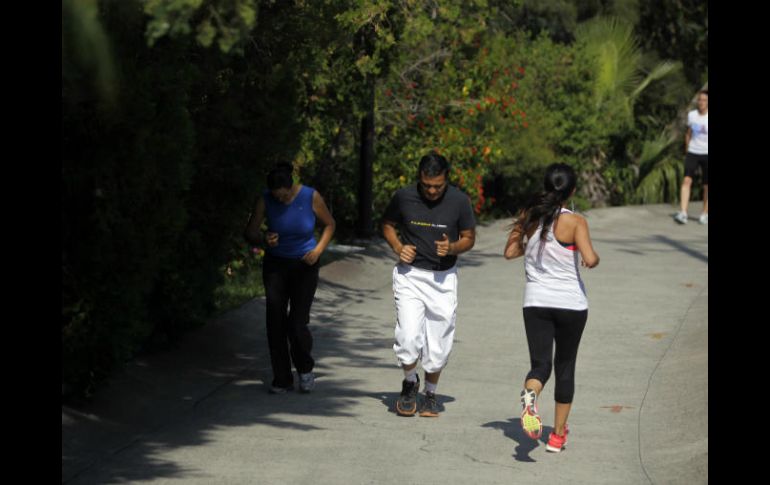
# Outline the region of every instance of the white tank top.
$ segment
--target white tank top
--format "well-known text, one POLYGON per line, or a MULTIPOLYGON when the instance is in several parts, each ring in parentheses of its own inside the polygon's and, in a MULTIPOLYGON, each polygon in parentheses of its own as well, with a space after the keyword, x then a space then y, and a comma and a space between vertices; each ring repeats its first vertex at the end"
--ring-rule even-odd
MULTIPOLYGON (((588 306, 585 287, 579 273, 579 251, 566 248, 556 240, 552 229, 553 224, 548 232, 546 242, 541 243, 542 221, 527 243, 525 251, 525 264, 526 282, 524 294, 524 307, 545 307, 575 310, 586 310, 588 306)), ((561 209, 561 213, 573 213, 566 209, 561 209)))

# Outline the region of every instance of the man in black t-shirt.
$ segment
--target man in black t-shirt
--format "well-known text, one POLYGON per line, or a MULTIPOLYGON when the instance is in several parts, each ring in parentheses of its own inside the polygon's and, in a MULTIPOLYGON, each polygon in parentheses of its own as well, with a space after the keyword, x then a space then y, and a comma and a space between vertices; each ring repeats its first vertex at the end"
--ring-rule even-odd
POLYGON ((394 350, 405 375, 396 408, 399 414, 410 416, 416 414, 419 379, 417 372, 417 361, 421 359, 425 377, 425 394, 420 411, 421 416, 436 417, 438 413, 435 392, 441 371, 445 366, 452 348, 457 306, 457 256, 471 249, 475 241, 475 220, 469 197, 455 187, 448 185, 449 166, 447 160, 434 152, 423 157, 419 163, 418 184, 396 191, 383 216, 383 235, 400 260, 393 270, 393 285, 397 316, 394 350), (400 231, 400 237, 396 230, 397 225, 400 231))

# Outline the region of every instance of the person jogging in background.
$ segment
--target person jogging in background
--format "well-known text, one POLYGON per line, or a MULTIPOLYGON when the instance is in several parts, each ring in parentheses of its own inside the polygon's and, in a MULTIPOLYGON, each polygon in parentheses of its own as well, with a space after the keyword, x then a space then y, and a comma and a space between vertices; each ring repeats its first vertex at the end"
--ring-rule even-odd
POLYGON ((448 182, 449 164, 443 156, 433 152, 420 159, 418 171, 418 184, 397 190, 384 213, 382 228, 384 237, 399 259, 393 270, 393 287, 396 311, 395 343, 393 347, 398 361, 404 372, 401 394, 395 406, 399 415, 412 416, 417 412, 419 384, 417 365, 419 359, 425 372, 425 395, 420 408, 420 416, 437 418, 439 411, 435 393, 442 370, 446 365, 453 345, 457 304, 458 277, 456 264, 458 255, 471 249, 475 242, 475 219, 469 197, 448 182))
POLYGON ((569 165, 557 163, 547 166, 544 181, 544 192, 535 195, 516 216, 504 250, 504 258, 513 259, 524 255, 526 280, 524 295, 523 314, 529 350, 531 368, 525 379, 521 395, 521 424, 525 433, 532 439, 538 439, 542 433, 542 422, 538 412, 537 400, 551 374, 552 367, 555 371, 555 424, 545 449, 552 452, 559 452, 566 446, 568 429, 567 421, 572 404, 575 388, 574 380, 576 360, 580 340, 587 321, 588 305, 584 284, 580 277, 578 259, 584 267, 592 268, 599 264, 599 258, 592 245, 586 219, 565 208, 567 201, 576 193, 576 173, 569 165))
POLYGON ((319 278, 320 257, 332 238, 335 228, 335 222, 320 194, 312 188, 293 182, 293 168, 290 164, 282 163, 273 168, 267 176, 267 188, 259 199, 248 223, 245 235, 247 240, 254 244, 267 244, 263 264, 263 279, 266 296, 266 327, 273 377, 269 392, 275 394, 282 394, 293 389, 292 360, 298 373, 300 391, 309 392, 315 387, 314 362, 312 355, 313 338, 308 326, 310 312, 319 278), (318 219, 324 226, 320 240, 316 241, 313 231, 318 219), (267 221, 267 232, 263 234, 261 227, 265 217, 267 221))
POLYGON ((686 224, 688 217, 688 207, 692 183, 698 167, 700 167, 703 184, 703 210, 699 218, 701 224, 708 224, 708 90, 703 90, 698 93, 697 104, 697 109, 689 112, 687 120, 687 130, 685 136, 685 174, 680 191, 680 210, 674 217, 675 221, 681 224, 686 224))

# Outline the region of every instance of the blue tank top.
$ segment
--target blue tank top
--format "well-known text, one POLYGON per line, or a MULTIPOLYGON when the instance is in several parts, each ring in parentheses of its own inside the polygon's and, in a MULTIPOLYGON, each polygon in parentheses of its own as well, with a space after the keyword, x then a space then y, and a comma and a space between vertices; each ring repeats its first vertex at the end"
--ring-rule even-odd
POLYGON ((273 256, 294 259, 300 259, 309 251, 315 248, 316 242, 314 235, 314 230, 316 219, 312 205, 314 189, 303 185, 300 191, 291 203, 287 205, 274 198, 268 189, 263 192, 265 204, 268 231, 278 233, 279 237, 277 247, 266 247, 267 253, 273 256))

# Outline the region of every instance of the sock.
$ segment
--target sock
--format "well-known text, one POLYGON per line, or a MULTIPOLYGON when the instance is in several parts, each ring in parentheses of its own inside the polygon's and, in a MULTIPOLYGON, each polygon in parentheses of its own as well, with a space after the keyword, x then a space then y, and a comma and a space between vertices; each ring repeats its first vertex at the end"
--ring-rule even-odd
POLYGON ((429 392, 435 394, 435 392, 437 387, 437 383, 434 384, 426 380, 425 383, 425 392, 429 392))
POLYGON ((418 380, 417 373, 417 369, 416 367, 410 370, 404 370, 405 378, 407 381, 412 382, 417 382, 418 380))

